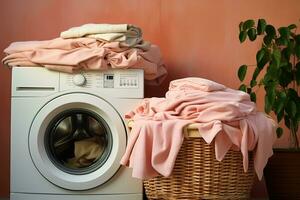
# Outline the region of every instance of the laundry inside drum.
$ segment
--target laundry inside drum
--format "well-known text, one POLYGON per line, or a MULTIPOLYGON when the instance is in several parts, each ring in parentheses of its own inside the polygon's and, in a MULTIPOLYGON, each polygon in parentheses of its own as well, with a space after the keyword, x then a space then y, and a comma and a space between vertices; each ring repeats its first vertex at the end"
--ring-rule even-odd
POLYGON ((109 127, 102 117, 90 111, 82 110, 69 110, 55 117, 49 125, 46 134, 45 141, 45 145, 48 156, 55 165, 64 171, 74 174, 82 174, 89 173, 97 169, 103 165, 108 157, 112 147, 112 136, 109 127))

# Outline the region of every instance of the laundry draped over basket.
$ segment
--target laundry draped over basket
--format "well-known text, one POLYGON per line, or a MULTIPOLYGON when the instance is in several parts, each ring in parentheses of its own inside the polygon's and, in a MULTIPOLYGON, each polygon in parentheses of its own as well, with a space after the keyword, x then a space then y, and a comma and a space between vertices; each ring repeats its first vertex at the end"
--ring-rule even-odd
POLYGON ((273 120, 263 113, 257 111, 255 105, 250 99, 249 95, 241 91, 231 89, 212 81, 200 78, 185 78, 172 81, 169 86, 169 90, 166 94, 165 98, 150 98, 146 99, 134 110, 129 112, 126 117, 134 121, 126 151, 120 163, 133 168, 132 176, 143 179, 147 178, 151 178, 158 175, 170 176, 175 163, 176 157, 180 149, 184 138, 183 133, 183 127, 191 123, 195 123, 202 137, 207 143, 211 143, 215 145, 215 155, 217 160, 221 161, 230 148, 239 149, 243 156, 243 162, 244 170, 247 171, 248 167, 248 151, 254 151, 254 165, 258 178, 262 178, 264 168, 268 159, 273 153, 272 147, 276 138, 275 130, 276 126, 273 120))
POLYGON ((83 70, 105 70, 111 68, 119 68, 123 69, 132 68, 139 68, 144 70, 145 78, 145 83, 156 85, 160 84, 164 79, 167 73, 163 63, 161 53, 159 47, 142 39, 142 33, 140 29, 130 25, 88 24, 81 27, 75 27, 61 33, 62 37, 56 38, 51 40, 39 41, 12 42, 4 51, 7 55, 1 62, 10 66, 36 66, 45 67, 49 69, 59 71, 71 73, 83 70))

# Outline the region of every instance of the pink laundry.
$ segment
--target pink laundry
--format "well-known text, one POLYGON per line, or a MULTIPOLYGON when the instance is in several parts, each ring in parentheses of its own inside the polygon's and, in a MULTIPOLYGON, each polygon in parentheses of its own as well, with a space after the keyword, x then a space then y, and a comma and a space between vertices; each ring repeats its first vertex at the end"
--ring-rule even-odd
POLYGON ((248 171, 248 151, 254 151, 254 167, 259 179, 261 179, 263 174, 263 170, 269 158, 273 153, 272 147, 276 138, 275 130, 276 126, 273 120, 263 113, 257 111, 254 103, 250 101, 249 94, 228 88, 223 85, 205 79, 197 78, 187 78, 176 80, 171 82, 165 98, 152 98, 146 99, 134 110, 128 113, 127 118, 135 121, 131 131, 126 151, 122 158, 121 163, 134 169, 131 176, 142 179, 149 178, 159 175, 170 176, 175 163, 176 158, 183 141, 183 127, 191 123, 197 123, 197 127, 203 138, 207 143, 211 143, 215 145, 216 160, 221 161, 224 157, 230 148, 239 149, 243 156, 243 161, 244 171, 248 171))
POLYGON ((51 40, 39 41, 35 41, 15 42, 9 45, 4 51, 7 55, 2 61, 5 64, 12 66, 36 66, 45 67, 51 70, 53 70, 71 73, 82 70, 104 70, 110 68, 140 68, 144 70, 146 83, 156 85, 161 83, 167 74, 166 70, 163 63, 159 47, 144 41, 130 48, 128 47, 121 47, 119 42, 106 42, 91 38, 80 38, 68 39, 56 38, 51 40))

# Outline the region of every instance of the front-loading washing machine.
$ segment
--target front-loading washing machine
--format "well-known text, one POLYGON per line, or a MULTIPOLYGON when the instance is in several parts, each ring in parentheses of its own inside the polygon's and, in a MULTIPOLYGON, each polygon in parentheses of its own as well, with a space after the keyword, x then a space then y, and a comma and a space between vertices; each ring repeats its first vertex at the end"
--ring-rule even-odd
POLYGON ((142 200, 142 182, 131 177, 131 169, 119 165, 120 159, 125 151, 128 135, 124 116, 127 111, 132 109, 144 97, 144 84, 143 71, 138 69, 114 70, 83 72, 73 74, 51 71, 41 67, 13 67, 12 77, 11 128, 11 200, 81 200, 85 199, 92 200, 142 200))

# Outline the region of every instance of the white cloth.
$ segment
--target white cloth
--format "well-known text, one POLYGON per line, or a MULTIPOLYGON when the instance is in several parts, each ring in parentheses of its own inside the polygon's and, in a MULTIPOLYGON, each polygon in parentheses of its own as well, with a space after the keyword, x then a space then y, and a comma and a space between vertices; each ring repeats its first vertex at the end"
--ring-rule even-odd
POLYGON ((80 26, 71 28, 68 30, 61 32, 60 37, 66 39, 71 38, 75 38, 86 37, 93 38, 99 40, 111 42, 115 41, 119 41, 121 45, 121 46, 130 47, 134 46, 139 43, 142 42, 142 32, 140 28, 132 25, 126 24, 87 24, 80 26))
POLYGON ((85 24, 83 25, 78 27, 74 27, 62 32, 60 35, 63 38, 72 38, 83 37, 90 34, 107 33, 123 33, 127 31, 127 24, 85 24))

